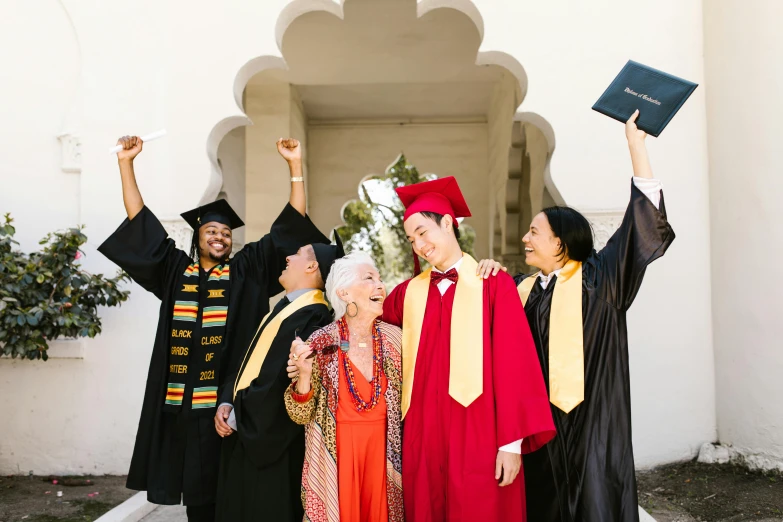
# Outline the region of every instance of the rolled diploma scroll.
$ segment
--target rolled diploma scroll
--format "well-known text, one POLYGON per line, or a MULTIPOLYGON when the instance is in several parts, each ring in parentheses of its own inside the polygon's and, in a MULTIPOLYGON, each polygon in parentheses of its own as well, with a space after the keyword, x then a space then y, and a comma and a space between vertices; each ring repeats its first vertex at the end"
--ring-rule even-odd
MULTIPOLYGON (((157 131, 156 131, 145 136, 142 136, 141 139, 144 143, 157 139, 166 135, 166 129, 162 129, 157 131)), ((117 153, 123 150, 122 145, 117 145, 113 147, 108 151, 112 154, 117 153)))

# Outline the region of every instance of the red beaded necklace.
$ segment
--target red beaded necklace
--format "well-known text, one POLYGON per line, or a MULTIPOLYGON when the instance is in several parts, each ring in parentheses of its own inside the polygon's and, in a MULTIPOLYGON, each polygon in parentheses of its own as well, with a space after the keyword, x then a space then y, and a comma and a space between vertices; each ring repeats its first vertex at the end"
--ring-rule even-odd
MULTIPOLYGON (((381 394, 382 353, 381 348, 381 339, 379 321, 376 320, 373 326, 373 375, 372 386, 373 390, 370 402, 368 403, 361 398, 356 387, 355 379, 347 353, 342 353, 343 363, 343 367, 349 390, 353 402, 359 412, 372 410, 378 404, 381 394)), ((341 318, 338 322, 341 344, 350 342, 350 336, 345 318, 341 318)))

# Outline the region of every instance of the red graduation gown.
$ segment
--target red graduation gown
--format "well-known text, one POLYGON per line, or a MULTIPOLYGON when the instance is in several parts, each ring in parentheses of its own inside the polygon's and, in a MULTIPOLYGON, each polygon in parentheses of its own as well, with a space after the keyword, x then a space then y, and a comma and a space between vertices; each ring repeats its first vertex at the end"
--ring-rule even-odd
MULTIPOLYGON (((434 283, 430 285, 416 364, 411 403, 403 424, 402 475, 406 521, 413 522, 525 521, 524 479, 522 471, 512 485, 501 488, 494 476, 498 448, 523 438, 522 453, 534 451, 546 444, 555 434, 548 398, 534 344, 513 279, 504 273, 484 281, 484 315, 483 394, 466 408, 448 396, 452 307, 456 285, 452 285, 442 297, 434 283)), ((402 327, 406 281, 394 289, 384 303, 384 321, 402 327)))

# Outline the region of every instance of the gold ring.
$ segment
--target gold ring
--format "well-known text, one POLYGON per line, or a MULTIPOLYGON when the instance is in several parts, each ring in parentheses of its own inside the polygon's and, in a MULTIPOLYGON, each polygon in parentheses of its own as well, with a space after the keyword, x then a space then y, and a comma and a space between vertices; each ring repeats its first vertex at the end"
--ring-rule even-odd
POLYGON ((298 361, 299 356, 297 354, 293 354, 292 356, 292 360, 294 361, 298 361))

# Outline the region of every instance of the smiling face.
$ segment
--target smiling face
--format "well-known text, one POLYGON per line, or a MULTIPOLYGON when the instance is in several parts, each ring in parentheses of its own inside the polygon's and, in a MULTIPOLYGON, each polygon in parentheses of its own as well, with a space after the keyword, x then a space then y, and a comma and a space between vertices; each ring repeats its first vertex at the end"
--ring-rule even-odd
POLYGON ((279 277, 279 281, 286 291, 291 291, 299 287, 305 279, 312 275, 318 270, 318 266, 314 251, 311 245, 306 245, 298 249, 295 254, 286 257, 286 266, 279 277))
POLYGON ((386 297, 386 288, 378 272, 372 265, 366 264, 360 264, 356 266, 356 278, 352 284, 346 288, 338 289, 337 294, 346 303, 355 303, 358 308, 358 313, 373 318, 383 315, 383 303, 386 297))
POLYGON ((450 215, 443 216, 440 223, 419 213, 414 213, 404 223, 404 227, 407 237, 411 244, 415 253, 437 268, 443 270, 454 264, 462 255, 459 245, 453 231, 453 221, 450 215))
POLYGON ((210 260, 219 263, 227 259, 231 252, 232 246, 232 231, 230 227, 224 224, 217 222, 209 222, 199 227, 199 239, 200 257, 209 257, 210 260))
POLYGON ((560 267, 564 264, 566 257, 561 254, 561 240, 555 236, 546 216, 543 212, 538 214, 533 218, 529 230, 522 239, 525 247, 525 260, 528 265, 540 269, 546 274, 560 267))

